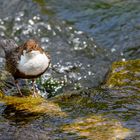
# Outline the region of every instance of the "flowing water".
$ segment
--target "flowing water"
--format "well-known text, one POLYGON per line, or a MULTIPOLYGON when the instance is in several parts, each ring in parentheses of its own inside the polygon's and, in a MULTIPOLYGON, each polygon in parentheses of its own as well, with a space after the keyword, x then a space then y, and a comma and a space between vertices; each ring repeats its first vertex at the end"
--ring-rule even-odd
MULTIPOLYGON (((140 108, 139 77, 140 73, 139 68, 139 60, 140 26, 140 2, 137 0, 76 0, 31 0, 26 0, 22 1, 18 0, 8 0, 4 1, 0 0, 0 37, 6 37, 13 38, 18 44, 22 44, 27 38, 35 38, 40 41, 42 47, 50 52, 52 62, 49 70, 40 78, 36 80, 38 88, 42 97, 52 97, 48 99, 34 99, 26 97, 22 99, 14 97, 6 96, 1 98, 0 111, 0 139, 4 140, 11 139, 41 139, 45 140, 50 139, 70 139, 68 140, 79 139, 113 140, 120 139, 140 139, 140 108)), ((1 70, 0 79, 1 80, 0 87, 6 95, 12 95, 16 92, 15 87, 12 83, 12 77, 3 70, 4 60, 1 56, 0 61, 0 66, 1 70)), ((0 47, 0 56, 4 55, 0 47)), ((24 82, 20 85, 24 87, 24 82)))

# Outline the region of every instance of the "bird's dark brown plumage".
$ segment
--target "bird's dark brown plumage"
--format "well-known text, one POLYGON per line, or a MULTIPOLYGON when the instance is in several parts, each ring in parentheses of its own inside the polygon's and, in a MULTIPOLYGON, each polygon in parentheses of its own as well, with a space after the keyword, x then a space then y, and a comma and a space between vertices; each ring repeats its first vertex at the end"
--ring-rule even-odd
POLYGON ((41 55, 42 54, 44 53, 47 57, 49 61, 48 62, 49 64, 48 65, 49 67, 50 61, 50 55, 45 51, 41 48, 37 41, 36 41, 32 39, 29 40, 24 43, 23 45, 19 46, 16 44, 14 40, 8 39, 0 39, 0 47, 2 47, 3 48, 5 52, 6 64, 6 70, 9 71, 16 81, 19 78, 28 79, 32 79, 36 78, 41 75, 46 71, 48 67, 47 66, 46 69, 35 75, 28 75, 25 73, 21 72, 18 68, 18 64, 20 60, 22 55, 23 55, 24 51, 28 53, 34 51, 39 51, 41 55))

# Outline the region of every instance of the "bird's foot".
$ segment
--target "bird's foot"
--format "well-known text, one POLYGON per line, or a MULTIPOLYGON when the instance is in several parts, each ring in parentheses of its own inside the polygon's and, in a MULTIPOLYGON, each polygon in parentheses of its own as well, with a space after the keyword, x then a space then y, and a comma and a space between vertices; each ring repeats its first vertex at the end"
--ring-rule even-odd
POLYGON ((24 96, 20 90, 19 91, 19 96, 22 97, 24 96))
POLYGON ((37 92, 33 92, 33 95, 32 96, 36 98, 38 97, 38 96, 37 92))
POLYGON ((24 97, 24 95, 22 93, 18 92, 17 95, 19 97, 24 97))

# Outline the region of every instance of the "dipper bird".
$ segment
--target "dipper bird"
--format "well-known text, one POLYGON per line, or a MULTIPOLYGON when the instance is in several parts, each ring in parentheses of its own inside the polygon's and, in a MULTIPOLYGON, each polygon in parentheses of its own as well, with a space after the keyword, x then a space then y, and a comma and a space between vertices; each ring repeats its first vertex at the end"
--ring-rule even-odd
POLYGON ((19 78, 26 79, 32 79, 33 92, 33 96, 36 97, 35 87, 34 82, 35 78, 39 77, 41 75, 48 69, 50 62, 50 55, 43 49, 42 49, 37 41, 32 39, 27 40, 23 45, 19 46, 18 46, 14 40, 10 39, 0 39, 0 47, 2 47, 5 53, 6 65, 6 69, 9 73, 10 72, 14 79, 16 87, 21 96, 22 96, 22 93, 20 89, 18 84, 18 80, 19 78))

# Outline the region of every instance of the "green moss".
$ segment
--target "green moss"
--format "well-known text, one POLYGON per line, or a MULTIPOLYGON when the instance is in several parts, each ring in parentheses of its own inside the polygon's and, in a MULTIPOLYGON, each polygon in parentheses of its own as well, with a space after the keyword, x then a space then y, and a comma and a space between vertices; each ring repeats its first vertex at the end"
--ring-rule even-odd
POLYGON ((103 9, 108 9, 112 7, 112 5, 108 3, 104 2, 100 2, 98 3, 94 6, 98 9, 100 8, 103 9))
POLYGON ((39 5, 44 6, 45 6, 46 2, 43 0, 33 0, 33 1, 38 3, 39 5))
POLYGON ((73 123, 64 125, 62 128, 64 131, 68 131, 69 132, 78 134, 78 135, 87 137, 88 139, 109 140, 115 140, 116 138, 123 139, 128 135, 130 134, 130 131, 127 129, 122 127, 120 123, 118 123, 118 121, 111 119, 113 120, 109 120, 101 116, 91 115, 93 116, 89 116, 81 118, 76 119, 73 123))
POLYGON ((84 97, 79 93, 75 91, 76 92, 71 92, 66 94, 62 94, 57 96, 54 98, 53 97, 53 101, 57 103, 61 106, 62 106, 66 107, 64 106, 74 107, 72 106, 79 108, 79 107, 83 107, 85 106, 87 108, 92 108, 94 107, 94 103, 92 101, 89 97, 84 97))
POLYGON ((4 96, 4 95, 2 91, 0 91, 0 98, 3 98, 4 96))
POLYGON ((65 83, 63 82, 65 81, 59 81, 55 79, 51 78, 50 78, 47 80, 46 80, 42 85, 40 81, 40 85, 44 88, 45 88, 45 90, 49 93, 48 98, 55 96, 62 91, 62 87, 63 88, 65 83))
MULTIPOLYGON (((103 140, 101 139, 108 140, 115 140, 116 138, 121 139, 123 139, 129 135, 130 135, 131 131, 128 129, 123 127, 119 121, 114 119, 110 117, 110 118, 105 117, 105 113, 104 115, 102 114, 98 115, 93 113, 92 111, 96 110, 100 109, 99 110, 108 108, 108 104, 107 103, 97 102, 93 101, 91 97, 93 96, 87 96, 83 94, 80 92, 73 92, 69 93, 56 96, 58 97, 53 98, 53 102, 58 103, 60 107, 61 105, 62 110, 66 112, 70 119, 71 118, 72 118, 72 122, 67 124, 62 125, 62 127, 61 127, 64 132, 74 134, 72 135, 77 135, 81 137, 85 136, 85 139, 94 139, 103 140)), ((96 92, 99 92, 97 89, 96 92)))
MULTIPOLYGON (((16 120, 16 122, 21 121, 22 124, 28 121, 34 120, 35 118, 34 117, 41 115, 46 116, 45 120, 42 125, 44 127, 53 129, 56 124, 57 124, 57 130, 56 127, 53 133, 56 134, 60 134, 64 133, 68 136, 69 135, 75 138, 82 139, 115 140, 116 138, 123 139, 128 136, 131 132, 131 131, 126 128, 123 127, 119 121, 112 118, 104 117, 106 116, 102 114, 98 115, 92 112, 95 108, 99 108, 99 109, 108 107, 103 103, 104 104, 98 103, 93 101, 91 97, 86 94, 84 94, 84 92, 77 91, 75 92, 67 93, 59 95, 48 100, 45 100, 39 97, 38 98, 34 98, 30 96, 26 97, 22 97, 6 96, 0 99, 7 107, 7 109, 5 109, 5 113, 6 118, 13 120, 16 120), (53 118, 54 122, 58 122, 58 116, 62 123, 58 123, 55 124, 48 119, 48 115, 49 116, 51 116, 49 118, 53 118)), ((98 92, 97 89, 96 92, 98 92)))
POLYGON ((43 14, 52 15, 54 14, 54 11, 50 10, 52 9, 47 8, 47 4, 45 0, 33 0, 31 1, 35 2, 40 6, 41 10, 41 11, 43 14))
POLYGON ((127 86, 132 87, 130 86, 135 86, 139 88, 140 88, 139 79, 140 81, 140 61, 139 59, 137 60, 131 60, 123 62, 124 61, 116 62, 115 62, 112 64, 111 73, 110 73, 106 82, 106 85, 109 87, 118 87, 127 86))
POLYGON ((65 113, 61 111, 61 109, 58 104, 55 103, 51 101, 47 101, 40 97, 35 98, 31 96, 26 97, 22 97, 8 96, 3 97, 5 98, 1 98, 1 102, 5 103, 6 106, 10 106, 10 107, 14 108, 15 111, 25 111, 29 113, 35 113, 39 115, 40 114, 46 114, 46 113, 51 116, 56 115, 60 116, 64 116, 66 115, 65 113))

